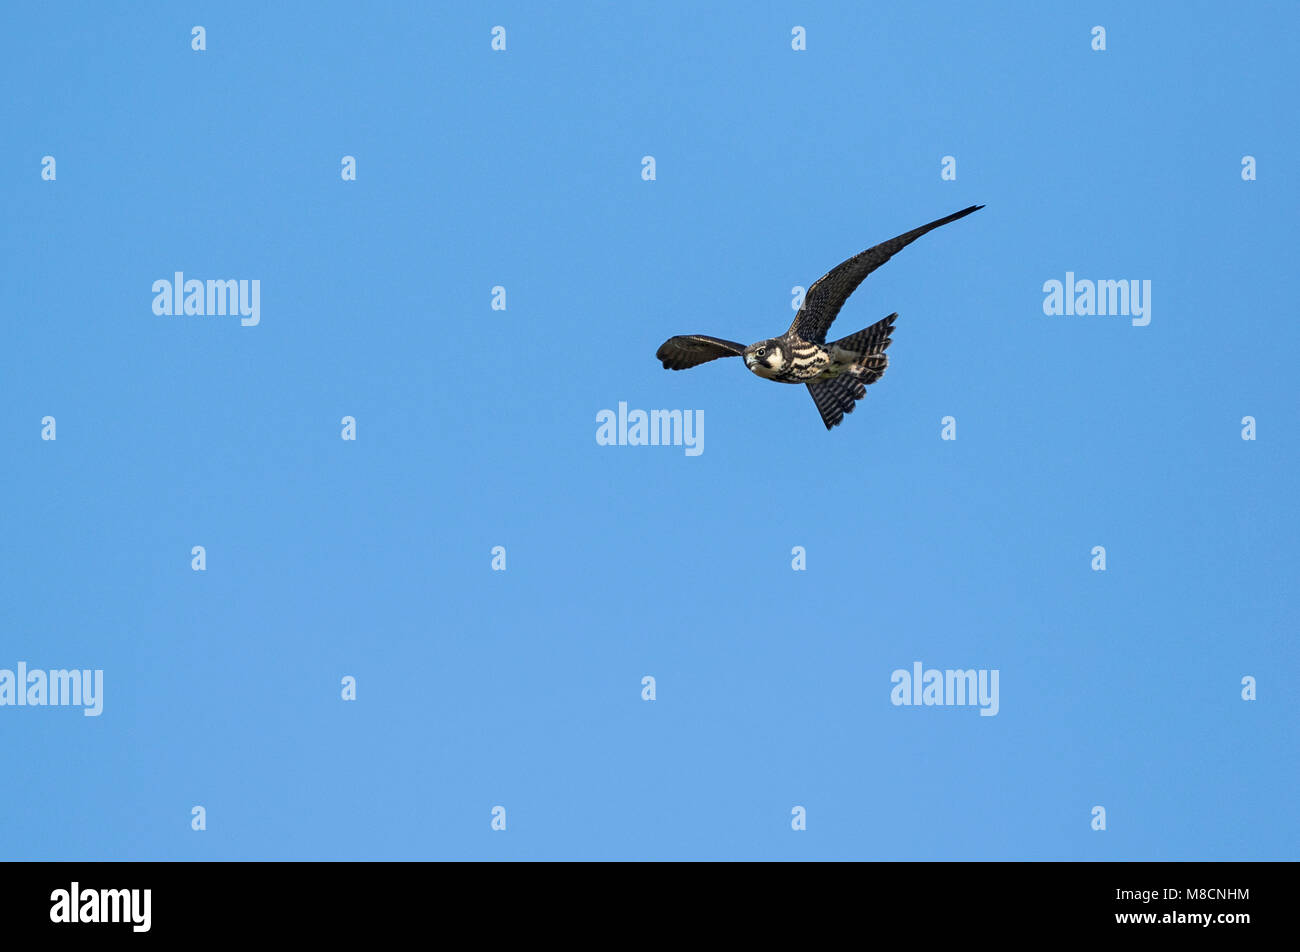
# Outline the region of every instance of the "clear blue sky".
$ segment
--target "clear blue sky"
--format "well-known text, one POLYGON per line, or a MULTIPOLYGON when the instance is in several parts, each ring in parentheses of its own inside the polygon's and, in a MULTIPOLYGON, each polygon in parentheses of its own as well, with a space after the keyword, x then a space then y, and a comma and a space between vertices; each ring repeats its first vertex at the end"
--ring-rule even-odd
POLYGON ((0 667, 103 668, 105 711, 0 707, 0 857, 21 859, 568 858, 1297 859, 1297 362, 1297 16, 1294 4, 1010 5, 990 11, 973 4, 479 5, 96 4, 6 7, 0 32, 4 293, 0 414, 7 499, 0 542, 0 667), (835 325, 844 335, 899 311, 889 371, 838 429, 826 433, 806 392, 757 379, 733 359, 669 374, 653 356, 665 337, 693 331, 750 342, 785 331, 792 291, 865 247, 975 202, 988 207, 913 244, 859 288, 835 325), (1000 671, 1000 711, 891 705, 891 673, 913 664, 1000 671), (259 279, 261 322, 154 315, 152 285, 178 271, 196 279, 259 279), (619 405, 704 411, 706 450, 596 445, 596 413, 619 405), (1070 270, 1080 278, 1151 280, 1151 321, 1043 314, 1043 284, 1070 270), (1241 180, 1242 156, 1257 157, 1258 181, 1241 180), (207 831, 190 830, 192 806, 207 808, 207 831), (190 570, 193 545, 206 546, 207 571, 190 570), (495 25, 507 27, 507 52, 489 49, 495 25), (340 179, 342 156, 356 156, 357 181, 340 179), (1258 701, 1241 700, 1242 677, 1258 679, 1258 701), (507 808, 507 831, 489 829, 493 806, 507 808), (339 439, 344 415, 357 418, 357 441, 339 439), (1090 570, 1094 545, 1107 547, 1107 571, 1090 570), (1107 28, 1107 51, 1090 49, 1092 26, 1107 28), (940 180, 942 156, 957 158, 957 180, 940 180), (357 678, 358 700, 340 700, 343 676, 357 678), (790 50, 793 26, 807 28, 807 51, 790 50), (1089 828, 1094 805, 1107 808, 1107 831, 1089 828), (807 808, 807 831, 791 831, 793 806, 807 808), (656 157, 657 181, 641 180, 642 156, 656 157), (791 571, 792 547, 806 547, 807 571, 791 571), (507 571, 490 570, 495 545, 507 547, 507 571), (206 52, 191 51, 193 25, 206 27, 206 52))

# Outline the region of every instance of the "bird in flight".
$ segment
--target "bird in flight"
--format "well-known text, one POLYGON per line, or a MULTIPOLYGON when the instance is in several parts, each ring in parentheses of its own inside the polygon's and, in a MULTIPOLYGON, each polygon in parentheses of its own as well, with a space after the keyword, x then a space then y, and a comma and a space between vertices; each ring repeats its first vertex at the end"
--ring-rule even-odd
POLYGON ((865 387, 880 379, 888 364, 887 350, 897 314, 892 314, 871 326, 828 344, 825 336, 845 302, 865 278, 908 244, 930 231, 964 217, 985 206, 975 205, 937 220, 868 249, 836 266, 809 288, 790 328, 784 335, 747 345, 704 335, 683 335, 670 338, 655 353, 665 369, 682 370, 722 357, 743 356, 747 368, 760 377, 783 383, 806 384, 827 429, 837 426, 865 394, 865 387))

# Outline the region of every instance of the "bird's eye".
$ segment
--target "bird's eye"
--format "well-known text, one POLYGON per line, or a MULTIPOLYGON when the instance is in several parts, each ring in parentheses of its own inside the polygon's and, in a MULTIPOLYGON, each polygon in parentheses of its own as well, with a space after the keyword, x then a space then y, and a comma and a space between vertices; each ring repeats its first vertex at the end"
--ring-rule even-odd
POLYGON ((757 356, 762 357, 766 355, 766 347, 760 347, 757 351, 757 356))

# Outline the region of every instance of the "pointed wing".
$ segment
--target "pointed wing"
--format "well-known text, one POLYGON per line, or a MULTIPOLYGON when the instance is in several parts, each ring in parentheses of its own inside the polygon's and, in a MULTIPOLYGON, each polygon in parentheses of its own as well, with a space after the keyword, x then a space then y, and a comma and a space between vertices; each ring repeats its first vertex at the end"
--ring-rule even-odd
POLYGON ((975 205, 930 223, 868 249, 838 265, 812 285, 806 293, 803 304, 789 330, 805 340, 824 344, 827 332, 846 300, 868 275, 886 262, 900 250, 929 231, 968 215, 985 206, 975 205))
POLYGON ((661 360, 665 369, 678 370, 689 368, 718 358, 742 355, 746 346, 735 342, 702 335, 683 335, 670 338, 657 350, 656 357, 661 360))

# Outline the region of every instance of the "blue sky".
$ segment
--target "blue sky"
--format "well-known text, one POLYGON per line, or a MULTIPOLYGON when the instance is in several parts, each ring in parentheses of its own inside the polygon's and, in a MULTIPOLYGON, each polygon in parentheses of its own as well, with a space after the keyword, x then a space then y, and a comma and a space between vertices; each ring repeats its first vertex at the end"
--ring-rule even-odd
POLYGON ((1292 4, 1007 5, 993 11, 969 4, 497 5, 157 4, 6 7, 0 46, 5 285, 0 414, 7 492, 0 556, 0 668, 103 668, 104 714, 53 707, 0 707, 0 858, 37 859, 1297 859, 1297 429, 1294 253, 1297 243, 1296 18, 1292 4), (786 330, 793 290, 870 245, 976 202, 987 208, 919 240, 866 280, 834 325, 844 335, 898 311, 889 372, 830 434, 804 391, 759 380, 734 359, 670 374, 653 357, 665 337, 701 332, 748 343, 786 330), (1000 711, 891 705, 891 673, 914 664, 1000 672, 1000 711), (153 282, 179 271, 198 279, 259 279, 261 320, 153 314, 153 282), (596 445, 596 414, 619 405, 704 411, 705 449, 596 445), (1043 283, 1066 277, 1151 280, 1151 320, 1043 314, 1043 283), (206 547, 206 571, 190 570, 192 546, 206 547), (1258 180, 1242 181, 1242 156, 1256 157, 1258 180), (490 49, 493 26, 506 27, 507 51, 490 49))

